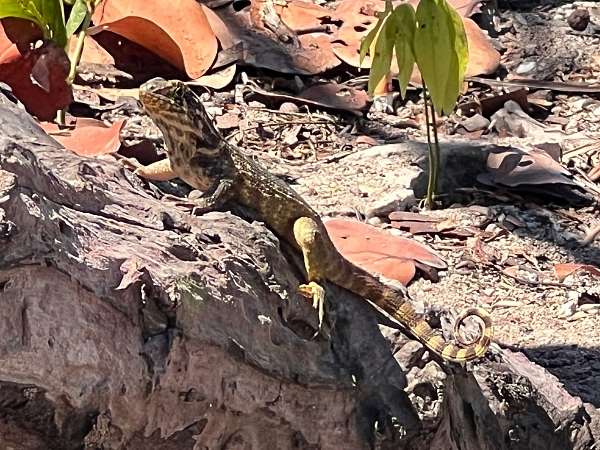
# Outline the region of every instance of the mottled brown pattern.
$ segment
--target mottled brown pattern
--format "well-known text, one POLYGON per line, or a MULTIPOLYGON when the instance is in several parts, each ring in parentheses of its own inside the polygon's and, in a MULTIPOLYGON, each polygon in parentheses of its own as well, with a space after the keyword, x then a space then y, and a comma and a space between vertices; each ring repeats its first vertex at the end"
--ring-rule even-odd
POLYGON ((479 317, 485 326, 477 342, 462 346, 447 342, 416 313, 403 290, 382 283, 378 278, 349 262, 338 253, 317 213, 290 187, 223 139, 216 129, 197 95, 181 82, 153 79, 140 88, 140 99, 146 111, 163 132, 173 170, 190 185, 205 192, 200 209, 210 209, 232 200, 254 211, 256 218, 263 221, 281 238, 303 252, 309 281, 319 282, 328 280, 372 301, 409 329, 412 334, 431 350, 446 359, 459 362, 475 359, 485 354, 491 341, 493 330, 490 317, 485 311, 474 308, 465 311, 455 323, 455 334, 466 317, 473 315, 479 317))

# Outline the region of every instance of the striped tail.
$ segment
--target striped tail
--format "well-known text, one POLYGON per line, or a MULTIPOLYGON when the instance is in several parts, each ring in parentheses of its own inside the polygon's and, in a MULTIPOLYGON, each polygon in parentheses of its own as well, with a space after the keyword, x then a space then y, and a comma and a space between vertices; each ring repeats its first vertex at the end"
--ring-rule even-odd
POLYGON ((439 331, 433 329, 415 310, 402 290, 385 284, 376 277, 351 263, 340 255, 337 264, 330 265, 327 275, 327 279, 369 300, 382 309, 403 325, 420 341, 430 350, 447 360, 457 362, 466 362, 483 356, 489 348, 493 334, 493 327, 491 317, 485 310, 478 308, 470 308, 461 313, 454 323, 454 334, 457 344, 446 341, 439 331), (476 316, 480 322, 480 336, 475 342, 464 342, 461 337, 460 328, 466 318, 476 316))

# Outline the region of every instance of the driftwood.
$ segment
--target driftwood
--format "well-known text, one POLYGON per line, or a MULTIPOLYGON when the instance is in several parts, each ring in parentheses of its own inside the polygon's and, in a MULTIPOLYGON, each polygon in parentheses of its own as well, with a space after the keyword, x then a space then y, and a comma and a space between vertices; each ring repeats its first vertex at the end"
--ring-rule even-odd
POLYGON ((37 127, 29 116, 4 97, 0 98, 0 448, 27 449, 369 449, 591 449, 598 436, 598 411, 569 394, 555 377, 519 353, 498 349, 483 361, 463 368, 441 364, 360 298, 328 285, 330 339, 312 338, 317 314, 295 291, 302 274, 262 223, 249 221, 227 212, 213 212, 197 217, 152 196, 141 181, 110 158, 80 158, 63 149, 37 127))

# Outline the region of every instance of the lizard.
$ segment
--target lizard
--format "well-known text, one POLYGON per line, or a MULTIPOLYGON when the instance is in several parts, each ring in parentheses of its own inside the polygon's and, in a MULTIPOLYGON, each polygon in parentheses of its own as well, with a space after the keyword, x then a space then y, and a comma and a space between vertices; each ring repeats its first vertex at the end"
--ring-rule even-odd
POLYGON ((139 99, 145 111, 163 134, 168 157, 149 166, 138 166, 134 173, 145 179, 166 180, 178 177, 194 188, 204 192, 195 202, 194 213, 216 210, 234 202, 247 208, 277 236, 302 253, 307 279, 306 283, 298 287, 300 294, 313 300, 313 306, 319 307, 319 328, 322 322, 325 293, 322 283, 329 281, 371 301, 403 326, 429 350, 446 360, 461 363, 481 357, 486 353, 493 335, 492 317, 481 308, 468 308, 457 317, 454 324, 454 336, 457 344, 447 340, 416 312, 404 290, 389 283, 385 283, 377 276, 351 263, 337 251, 318 213, 291 187, 248 156, 238 147, 228 142, 217 130, 198 95, 182 81, 154 78, 143 84, 139 91, 139 99), (480 321, 480 334, 477 340, 469 342, 462 341, 459 330, 465 319, 475 315, 480 321))

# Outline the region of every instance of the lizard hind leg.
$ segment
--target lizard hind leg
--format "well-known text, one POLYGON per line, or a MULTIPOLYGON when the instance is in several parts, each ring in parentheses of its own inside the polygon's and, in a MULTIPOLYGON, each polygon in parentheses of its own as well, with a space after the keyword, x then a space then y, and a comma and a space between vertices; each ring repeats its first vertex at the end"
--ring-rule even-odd
POLYGON ((302 251, 304 264, 307 275, 307 284, 301 284, 298 288, 300 294, 307 298, 312 299, 314 308, 318 310, 318 329, 317 334, 321 331, 324 319, 325 289, 318 283, 322 278, 322 274, 319 268, 319 240, 322 238, 320 234, 320 227, 314 219, 307 217, 301 217, 295 221, 293 228, 294 239, 302 251))

